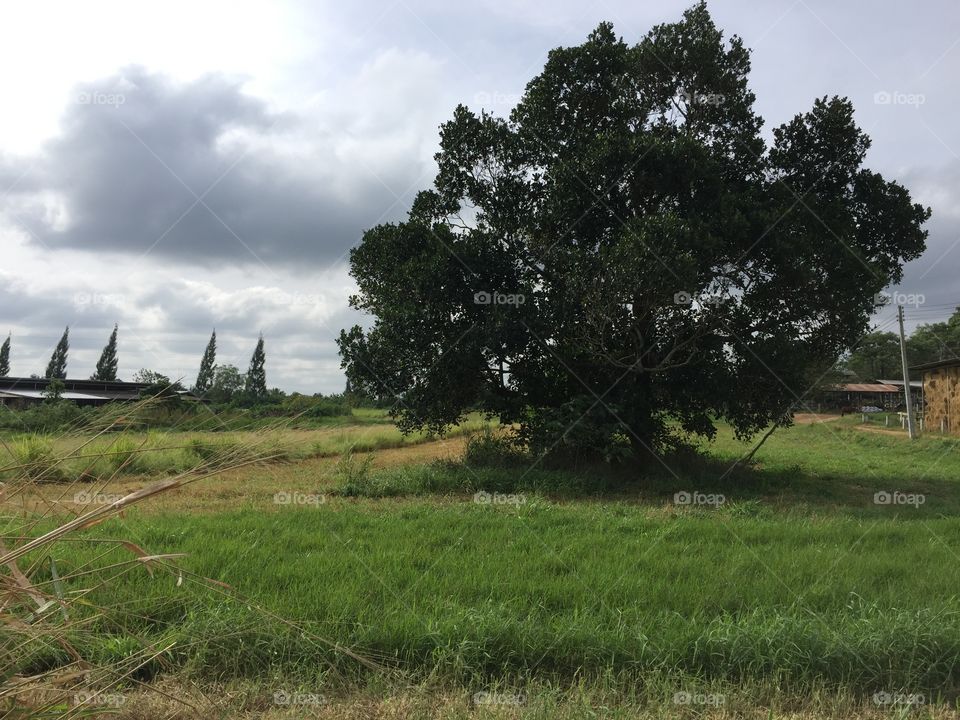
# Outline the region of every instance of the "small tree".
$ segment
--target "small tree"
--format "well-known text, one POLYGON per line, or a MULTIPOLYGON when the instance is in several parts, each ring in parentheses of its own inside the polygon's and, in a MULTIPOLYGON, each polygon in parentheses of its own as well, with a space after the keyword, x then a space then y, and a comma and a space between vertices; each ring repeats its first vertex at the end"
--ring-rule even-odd
POLYGON ((195 386, 196 393, 205 393, 212 387, 214 380, 216 349, 216 332, 214 330, 207 345, 202 358, 200 367, 195 386))
POLYGON ((65 390, 65 385, 61 379, 54 377, 43 392, 44 400, 45 403, 52 404, 59 402, 63 399, 63 393, 65 390))
POLYGON ((52 354, 45 373, 45 377, 49 379, 52 378, 66 379, 67 367, 67 358, 69 347, 69 326, 67 326, 61 338, 57 344, 52 354))
POLYGON ((136 383, 142 383, 154 385, 170 385, 171 381, 169 377, 153 370, 142 368, 133 375, 132 381, 136 383))
POLYGON ((261 333, 250 362, 249 370, 246 376, 245 391, 251 400, 256 400, 261 399, 266 396, 267 392, 265 370, 265 362, 264 341, 261 333))
POLYGON ((9 334, 0 347, 0 378, 9 375, 10 369, 10 352, 11 338, 9 334))
POLYGON ((115 323, 113 330, 97 364, 95 372, 91 377, 92 380, 107 381, 115 381, 117 378, 118 359, 117 354, 117 338, 118 328, 115 323))
POLYGON ((213 382, 207 394, 207 398, 216 403, 229 403, 237 394, 243 390, 245 382, 244 377, 237 367, 231 364, 215 366, 213 382))

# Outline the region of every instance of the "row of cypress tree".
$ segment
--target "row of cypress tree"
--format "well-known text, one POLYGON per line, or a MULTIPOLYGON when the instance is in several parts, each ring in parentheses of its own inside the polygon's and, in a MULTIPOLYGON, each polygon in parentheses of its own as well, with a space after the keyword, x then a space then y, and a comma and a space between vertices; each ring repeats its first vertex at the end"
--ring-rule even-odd
MULTIPOLYGON (((264 338, 260 334, 245 379, 245 392, 259 398, 267 393, 266 383, 264 338)), ((91 380, 112 381, 117 379, 118 358, 117 349, 118 326, 115 324, 108 341, 101 354, 91 380)), ((216 366, 216 332, 214 331, 205 349, 194 389, 200 393, 205 393, 213 386, 216 366)), ((44 375, 45 378, 66 379, 67 359, 69 348, 69 327, 68 325, 52 353, 44 375)), ((11 338, 9 334, 0 346, 0 377, 9 375, 11 338)))

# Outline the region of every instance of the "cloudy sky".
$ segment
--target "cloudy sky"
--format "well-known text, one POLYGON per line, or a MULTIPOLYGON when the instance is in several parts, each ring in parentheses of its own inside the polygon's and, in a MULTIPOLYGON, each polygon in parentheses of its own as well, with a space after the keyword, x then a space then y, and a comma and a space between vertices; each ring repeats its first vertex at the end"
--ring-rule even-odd
MULTIPOLYGON (((598 22, 609 19, 628 42, 635 42, 655 23, 676 20, 692 0, 658 2, 378 0, 354 2, 179 2, 35 2, 6 4, 0 32, 0 284, 0 334, 13 333, 12 375, 41 372, 65 324, 71 327, 70 376, 88 377, 115 321, 120 327, 120 376, 127 378, 143 366, 192 382, 210 330, 217 327, 220 360, 245 368, 260 330, 267 340, 269 384, 289 390, 332 392, 344 386, 333 337, 359 319, 345 304, 352 287, 345 259, 366 228, 403 217, 414 193, 432 182, 438 128, 458 102, 506 114, 553 46, 578 44, 598 22)), ((827 93, 849 96, 857 109, 858 121, 873 139, 868 166, 900 181, 934 211, 927 254, 909 266, 902 287, 909 324, 944 319, 960 300, 960 5, 953 0, 923 2, 807 0, 715 0, 709 5, 718 24, 754 49, 752 83, 767 132, 827 93)), ((877 324, 888 329, 893 313, 882 311, 877 324)))

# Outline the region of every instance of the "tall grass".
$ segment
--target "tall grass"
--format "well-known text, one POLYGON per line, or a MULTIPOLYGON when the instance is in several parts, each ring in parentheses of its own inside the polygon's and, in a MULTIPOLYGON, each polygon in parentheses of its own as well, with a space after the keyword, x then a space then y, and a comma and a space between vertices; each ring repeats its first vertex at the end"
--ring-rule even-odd
MULTIPOLYGON (((162 442, 170 435, 131 436, 117 432, 126 414, 118 414, 109 423, 99 414, 97 426, 77 426, 57 439, 29 434, 3 445, 7 457, 0 468, 5 480, 0 489, 0 628, 0 712, 4 718, 77 717, 101 714, 102 700, 118 688, 134 685, 166 663, 178 640, 139 633, 116 633, 128 616, 129 604, 121 599, 124 587, 140 578, 165 593, 183 584, 185 575, 195 585, 223 593, 226 585, 185 571, 177 563, 180 553, 152 552, 127 538, 99 538, 93 554, 76 564, 70 562, 70 546, 89 537, 94 528, 163 493, 174 491, 228 469, 277 460, 283 453, 276 440, 277 423, 267 431, 247 436, 244 443, 220 443, 213 447, 168 448, 162 442), (118 474, 149 471, 164 475, 158 481, 131 491, 114 486, 118 474), (176 468, 151 465, 147 457, 174 451, 191 460, 176 468), (37 482, 61 482, 59 498, 33 492, 37 482), (164 575, 174 579, 175 585, 160 580, 164 575)), ((347 649, 267 612, 266 616, 284 625, 289 631, 342 655, 353 655, 347 649)), ((156 401, 146 400, 130 411, 144 410, 156 401)))

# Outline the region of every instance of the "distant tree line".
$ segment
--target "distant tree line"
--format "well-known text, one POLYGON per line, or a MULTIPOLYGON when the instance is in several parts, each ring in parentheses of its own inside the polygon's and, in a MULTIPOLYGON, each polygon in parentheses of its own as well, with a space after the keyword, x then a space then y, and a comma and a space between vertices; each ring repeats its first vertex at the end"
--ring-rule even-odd
MULTIPOLYGON (((228 364, 217 366, 216 361, 216 334, 214 330, 203 354, 197 378, 192 390, 197 394, 214 402, 230 402, 242 395, 246 402, 255 403, 266 399, 271 393, 283 395, 280 390, 267 390, 265 348, 263 334, 259 336, 246 374, 241 373, 236 366, 228 364)), ((118 369, 118 326, 115 324, 90 379, 101 381, 116 381, 118 369)), ((43 377, 62 381, 67 378, 70 327, 67 326, 52 352, 43 377)), ((133 382, 147 383, 161 391, 173 392, 184 389, 180 384, 161 374, 147 369, 142 369, 133 375, 133 382)), ((0 346, 0 377, 8 376, 10 371, 11 335, 9 334, 0 346)))
MULTIPOLYGON (((851 371, 864 382, 902 377, 902 365, 898 333, 889 331, 874 331, 864 335, 841 365, 842 369, 851 371)), ((912 366, 960 357, 960 306, 947 321, 923 324, 917 327, 906 340, 907 363, 912 366)))

